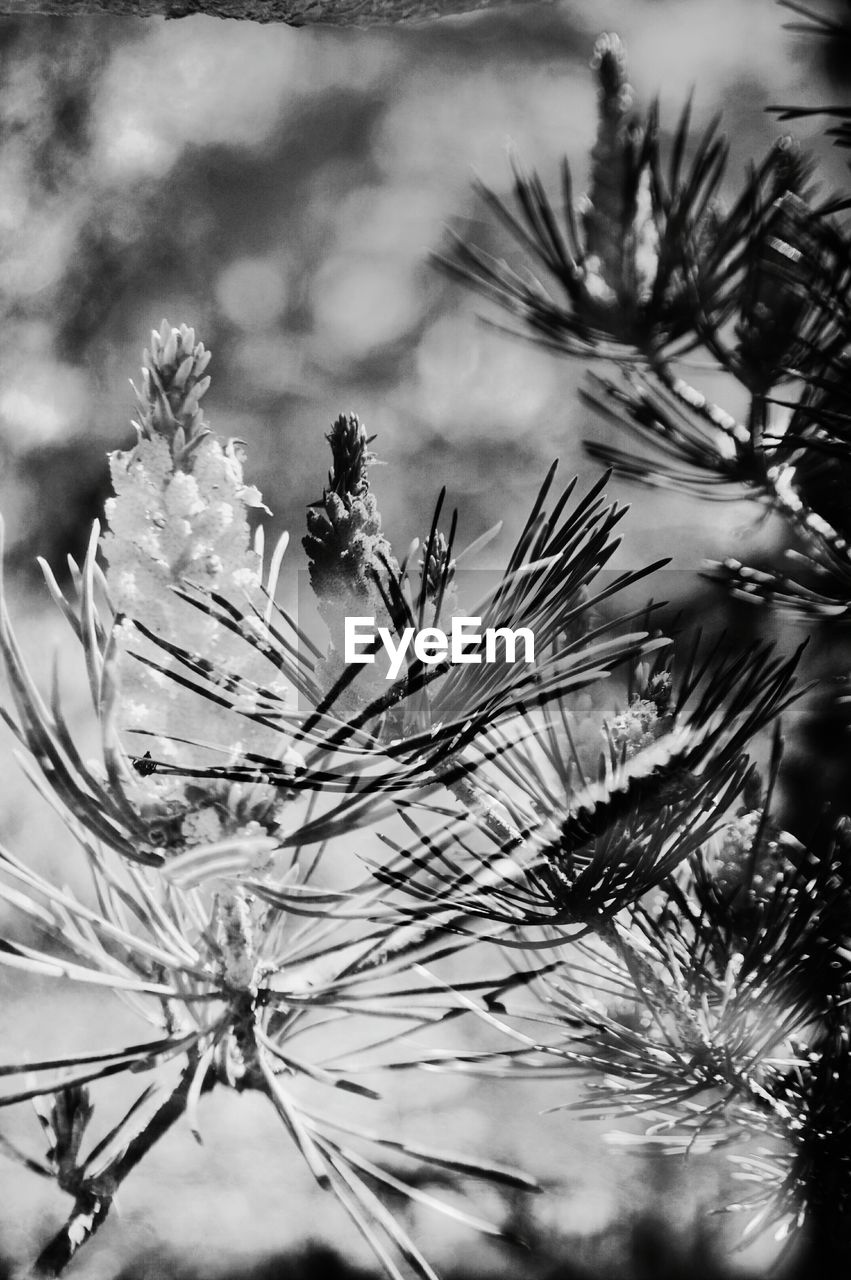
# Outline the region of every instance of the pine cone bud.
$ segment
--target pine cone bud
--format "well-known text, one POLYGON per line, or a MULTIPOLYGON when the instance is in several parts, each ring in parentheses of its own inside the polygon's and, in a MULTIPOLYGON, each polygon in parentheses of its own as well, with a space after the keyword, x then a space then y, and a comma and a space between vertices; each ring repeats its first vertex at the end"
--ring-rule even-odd
POLYGON ((337 648, 337 627, 331 625, 331 618, 341 612, 363 612, 364 603, 382 603, 374 577, 386 578, 388 564, 398 570, 389 544, 382 531, 376 500, 369 487, 368 467, 374 460, 367 447, 370 441, 355 414, 339 416, 327 438, 332 448, 333 467, 329 475, 329 485, 320 500, 307 510, 307 532, 302 544, 308 556, 311 584, 337 648))
POLYGON ((329 474, 329 492, 335 493, 341 498, 363 496, 369 489, 368 466, 376 461, 375 456, 367 449, 374 437, 367 437, 365 429, 355 414, 340 414, 327 437, 332 453, 332 468, 329 474))
POLYGON ((600 286, 617 294, 623 276, 625 166, 632 163, 631 134, 635 129, 631 110, 632 91, 626 79, 627 71, 625 48, 617 34, 603 34, 596 42, 590 66, 597 72, 600 88, 598 102, 599 113, 597 135, 591 158, 592 163, 590 192, 583 219, 588 258, 599 260, 600 286))
POLYGON ((425 583, 426 597, 431 601, 436 599, 442 588, 445 592, 453 582, 455 575, 455 560, 450 558, 447 540, 441 532, 437 532, 429 549, 427 538, 424 544, 428 550, 428 554, 423 556, 419 563, 420 570, 425 583))
POLYGON ((596 71, 600 86, 601 113, 615 119, 621 119, 624 108, 631 102, 631 89, 627 81, 627 62, 625 46, 619 36, 614 33, 602 33, 595 43, 590 66, 596 71))
POLYGON ((202 343, 195 343, 195 330, 184 325, 174 328, 164 319, 160 331, 152 331, 150 348, 144 351, 141 390, 134 386, 141 415, 135 425, 142 438, 164 437, 169 443, 176 468, 185 468, 193 452, 209 432, 200 403, 210 384, 210 376, 204 376, 211 354, 202 343))
MULTIPOLYGON (((320 500, 307 509, 307 533, 302 542, 309 561, 310 582, 331 641, 327 656, 316 672, 327 691, 336 684, 344 670, 346 617, 357 616, 373 617, 376 626, 393 627, 382 585, 401 572, 381 527, 381 519, 374 494, 370 491, 368 469, 375 460, 368 450, 370 439, 355 414, 339 416, 327 438, 331 446, 333 463, 328 484, 320 500)), ((339 712, 369 703, 386 688, 383 669, 377 664, 359 670, 357 684, 348 687, 337 707, 339 712)))

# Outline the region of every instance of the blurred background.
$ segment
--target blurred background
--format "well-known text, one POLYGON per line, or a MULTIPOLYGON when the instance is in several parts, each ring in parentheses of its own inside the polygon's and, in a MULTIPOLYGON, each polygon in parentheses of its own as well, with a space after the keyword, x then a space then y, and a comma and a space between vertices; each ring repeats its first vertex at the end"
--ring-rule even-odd
MULTIPOLYGON (((186 321, 213 352, 207 414, 216 433, 246 442, 246 479, 259 485, 273 514, 269 532, 292 531, 288 587, 305 563, 300 544, 306 505, 319 496, 328 466, 324 436, 338 412, 355 410, 377 438, 373 447, 385 466, 373 474, 386 530, 399 552, 425 530, 441 483, 460 512, 462 544, 504 519, 492 562, 501 562, 553 457, 564 476, 596 477, 580 443, 606 431, 576 397, 585 368, 481 324, 481 305, 430 265, 449 228, 499 248, 493 227, 470 188, 474 176, 505 194, 514 152, 552 187, 566 153, 581 192, 596 123, 596 94, 587 65, 597 33, 615 29, 626 41, 638 106, 660 94, 663 127, 671 127, 692 88, 696 132, 720 109, 732 147, 730 182, 782 132, 763 108, 771 102, 819 103, 836 96, 829 46, 788 33, 774 0, 562 0, 421 26, 372 31, 298 30, 211 20, 6 19, 0 22, 0 494, 12 609, 36 670, 45 675, 66 638, 33 562, 43 554, 61 574, 65 554, 80 556, 108 489, 107 452, 133 443, 131 388, 152 326, 186 321)), ((553 1188, 532 1222, 518 1205, 518 1226, 536 1239, 537 1257, 506 1252, 427 1220, 418 1237, 447 1275, 706 1276, 765 1271, 773 1245, 729 1257, 736 1228, 705 1213, 728 1193, 729 1171, 706 1160, 649 1168, 603 1149, 600 1128, 537 1112, 568 1097, 572 1085, 522 1094, 455 1080, 434 1092, 417 1081, 385 1104, 394 1124, 428 1136, 444 1121, 453 1145, 520 1161, 553 1188)), ((347 1276, 374 1264, 335 1206, 318 1195, 259 1102, 213 1097, 204 1151, 178 1130, 122 1190, 121 1211, 69 1273, 94 1277, 347 1276)), ((633 506, 616 566, 626 569, 671 554, 680 589, 724 621, 727 603, 696 577, 704 558, 737 555, 776 537, 748 504, 712 505, 613 486, 633 506)), ((0 973, 4 1051, 118 1035, 125 1015, 93 999, 66 1000, 0 973)), ((27 791, 4 736, 0 839, 65 879, 77 876, 60 833, 27 791)), ((0 1166, 0 1252, 14 1265, 57 1225, 66 1202, 5 1161, 0 1166)), ((95 742, 83 679, 69 658, 65 686, 76 731, 95 742)), ((825 187, 846 183, 844 161, 822 143, 818 119, 796 130, 822 156, 825 187)), ((705 392, 736 412, 735 388, 698 362, 687 374, 705 392)), ((38 1142, 32 1115, 0 1117, 4 1131, 38 1142)))

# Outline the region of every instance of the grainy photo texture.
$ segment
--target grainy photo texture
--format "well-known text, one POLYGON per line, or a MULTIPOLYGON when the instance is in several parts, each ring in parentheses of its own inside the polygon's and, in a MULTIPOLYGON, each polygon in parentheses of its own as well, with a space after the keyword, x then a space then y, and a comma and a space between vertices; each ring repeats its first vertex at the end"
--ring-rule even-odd
POLYGON ((831 0, 422 0, 9 0, 0 6, 0 1191, 0 1277, 111 1280, 716 1280, 847 1276, 851 1259, 851 298, 851 7, 831 0))

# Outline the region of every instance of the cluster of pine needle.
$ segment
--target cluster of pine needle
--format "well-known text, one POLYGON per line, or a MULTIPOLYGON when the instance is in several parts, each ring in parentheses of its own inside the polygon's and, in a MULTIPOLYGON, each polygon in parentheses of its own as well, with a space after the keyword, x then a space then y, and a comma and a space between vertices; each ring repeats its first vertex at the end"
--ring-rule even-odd
MULTIPOLYGON (((443 491, 428 529, 399 552, 384 530, 371 478, 372 440, 355 414, 340 415, 329 433, 331 472, 308 516, 304 546, 324 635, 309 635, 275 595, 286 541, 267 549, 239 444, 219 441, 204 417, 210 355, 191 329, 163 324, 145 354, 135 448, 111 456, 115 495, 64 588, 45 565, 47 585, 81 649, 102 739, 99 760, 84 759, 63 713, 60 688, 38 689, 0 598, 0 641, 12 699, 5 715, 31 779, 68 829, 68 856, 85 860, 92 892, 81 896, 0 848, 0 892, 12 922, 0 947, 0 964, 25 973, 95 986, 123 1000, 148 1029, 129 1044, 0 1064, 3 1106, 34 1102, 48 1150, 39 1156, 0 1137, 3 1151, 71 1197, 68 1217, 44 1246, 34 1273, 56 1276, 106 1220, 122 1183, 176 1122, 201 1132, 205 1095, 214 1089, 260 1092, 320 1187, 338 1198, 392 1277, 435 1275, 397 1210, 407 1197, 496 1235, 507 1229, 431 1187, 487 1180, 513 1194, 535 1192, 534 1172, 407 1142, 381 1126, 381 1082, 394 1072, 466 1073, 518 1082, 563 1077, 573 1106, 592 1116, 643 1118, 645 1149, 674 1155, 723 1148, 744 1184, 745 1232, 807 1238, 817 1260, 837 1274, 851 1256, 851 817, 834 808, 785 829, 780 715, 801 695, 800 654, 695 633, 660 634, 652 605, 618 606, 661 566, 606 574, 627 510, 604 496, 608 473, 586 491, 547 474, 501 572, 475 600, 464 574, 498 530, 463 548, 443 491), (396 680, 344 659, 344 619, 366 615, 399 632, 475 615, 485 628, 529 628, 536 638, 534 665, 409 661, 396 680), (120 1074, 142 1083, 118 1121, 97 1130, 99 1082, 120 1074), (600 712, 591 737, 581 722, 589 704, 600 712)), ((752 496, 787 523, 795 550, 776 571, 725 561, 714 572, 733 592, 821 627, 842 627, 851 613, 851 531, 846 497, 851 476, 851 251, 842 198, 820 195, 810 165, 788 138, 775 145, 725 204, 726 146, 716 123, 692 139, 688 106, 664 146, 657 107, 635 113, 620 40, 605 35, 594 50, 600 117, 587 197, 577 202, 568 165, 557 198, 518 166, 511 201, 482 192, 518 249, 511 262, 458 238, 441 263, 556 353, 615 363, 588 380, 587 398, 617 423, 618 440, 591 453, 630 479, 708 498, 752 496), (739 383, 750 407, 741 422, 681 379, 677 362, 698 347, 739 383)), ((847 110, 833 126, 845 142, 847 110)))

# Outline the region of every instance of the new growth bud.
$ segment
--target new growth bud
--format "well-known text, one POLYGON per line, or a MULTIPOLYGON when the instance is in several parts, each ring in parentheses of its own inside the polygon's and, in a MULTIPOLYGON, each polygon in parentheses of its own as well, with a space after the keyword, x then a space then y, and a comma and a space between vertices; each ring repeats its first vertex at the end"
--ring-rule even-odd
POLYGON ((196 343, 194 329, 183 325, 175 329, 164 318, 159 332, 152 331, 150 348, 144 351, 140 390, 134 386, 141 418, 134 423, 141 439, 164 438, 169 444, 175 468, 185 468, 197 447, 209 433, 200 402, 210 384, 210 377, 204 375, 212 354, 200 342, 196 343))
MULTIPOLYGON (((391 575, 399 575, 399 567, 383 530, 375 496, 370 489, 369 468, 376 460, 368 448, 372 438, 354 413, 338 417, 327 437, 332 453, 332 466, 322 498, 307 509, 307 533, 302 542, 309 559, 310 582, 331 641, 322 679, 330 688, 342 673, 346 618, 367 615, 390 629, 393 625, 381 587, 391 575)), ((348 700, 356 703, 371 695, 360 687, 366 679, 348 692, 348 700)))
MULTIPOLYGON (((248 510, 263 504, 258 490, 244 483, 240 442, 222 442, 210 431, 199 403, 211 381, 205 372, 211 356, 188 326, 171 327, 165 321, 144 356, 137 445, 126 452, 116 451, 109 458, 115 496, 104 505, 108 528, 100 544, 108 566, 106 580, 113 608, 127 620, 116 629, 122 665, 121 729, 154 731, 159 737, 153 754, 172 758, 177 750, 173 738, 213 744, 221 738, 221 721, 209 701, 178 687, 154 667, 132 661, 130 653, 140 654, 161 665, 165 660, 163 650, 140 634, 134 623, 141 623, 160 640, 202 655, 212 670, 229 668, 268 683, 269 671, 243 641, 221 625, 208 611, 188 605, 177 592, 188 587, 217 592, 251 617, 251 602, 262 608, 260 557, 252 548, 248 510)), ((243 721, 240 725, 240 743, 257 745, 258 731, 243 721)))

